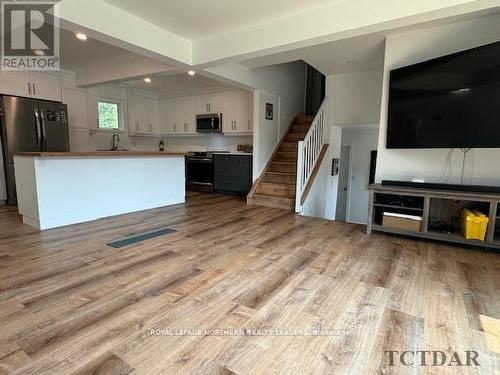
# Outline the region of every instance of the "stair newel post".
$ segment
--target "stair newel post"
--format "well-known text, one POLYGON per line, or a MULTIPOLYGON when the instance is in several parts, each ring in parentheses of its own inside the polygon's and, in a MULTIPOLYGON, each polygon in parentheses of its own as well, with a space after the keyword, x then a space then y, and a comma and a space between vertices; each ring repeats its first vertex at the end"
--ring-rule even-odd
POLYGON ((304 170, 304 142, 299 140, 298 145, 298 150, 297 165, 296 186, 295 213, 301 213, 302 211, 301 199, 302 195, 304 173, 303 168, 304 170))

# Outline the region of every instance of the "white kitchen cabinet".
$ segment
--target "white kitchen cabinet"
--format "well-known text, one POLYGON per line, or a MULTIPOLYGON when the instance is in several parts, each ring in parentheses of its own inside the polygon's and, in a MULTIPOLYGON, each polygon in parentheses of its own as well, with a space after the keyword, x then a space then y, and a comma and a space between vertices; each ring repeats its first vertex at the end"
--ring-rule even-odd
POLYGON ((159 131, 159 99, 153 98, 148 98, 147 104, 148 114, 149 124, 150 128, 150 132, 157 134, 159 131))
POLYGON ((170 134, 176 134, 178 130, 178 127, 177 122, 178 124, 177 115, 177 100, 178 99, 174 98, 173 99, 169 99, 166 101, 167 121, 167 133, 170 134))
POLYGON ((222 112, 222 103, 223 101, 221 93, 209 93, 211 94, 206 94, 198 96, 198 105, 197 114, 207 114, 218 113, 222 112))
POLYGON ((198 98, 193 96, 183 97, 177 99, 177 106, 176 127, 174 133, 179 134, 196 134, 196 113, 198 106, 198 98))
POLYGON ((151 98, 139 95, 136 95, 134 99, 134 114, 135 122, 134 120, 135 127, 132 129, 134 133, 145 134, 154 134, 158 133, 159 113, 159 99, 151 98))
POLYGON ((248 95, 248 127, 247 127, 249 132, 253 133, 254 125, 254 94, 253 92, 249 92, 248 95))
POLYGON ((59 75, 37 72, 31 72, 32 96, 36 98, 55 101, 62 101, 61 84, 61 80, 59 75))
POLYGON ((159 101, 159 110, 158 129, 158 133, 161 135, 166 135, 170 133, 169 113, 169 100, 164 99, 159 101))
POLYGON ((253 129, 249 125, 249 94, 247 91, 237 90, 229 91, 224 94, 223 107, 223 133, 228 134, 232 134, 251 133, 253 129))
POLYGON ((31 90, 30 71, 0 71, 0 93, 2 94, 18 96, 29 97, 31 96, 31 90))
POLYGON ((29 97, 47 100, 58 101, 62 101, 61 84, 61 80, 59 75, 55 74, 38 72, 21 71, 5 72, 6 71, 0 73, 0 93, 4 94, 29 97))
POLYGON ((62 89, 62 101, 67 105, 68 109, 68 122, 70 128, 75 128, 88 129, 87 112, 87 96, 85 90, 79 89, 62 89))

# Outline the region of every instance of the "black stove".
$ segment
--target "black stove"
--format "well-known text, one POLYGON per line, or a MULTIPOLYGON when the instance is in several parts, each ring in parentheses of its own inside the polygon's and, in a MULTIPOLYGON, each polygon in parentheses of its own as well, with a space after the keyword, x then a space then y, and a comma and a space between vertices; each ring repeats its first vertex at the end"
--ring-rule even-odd
POLYGON ((186 153, 186 189, 192 191, 206 192, 210 193, 214 191, 214 178, 213 155, 216 153, 229 153, 226 151, 204 151, 202 152, 196 151, 186 153))

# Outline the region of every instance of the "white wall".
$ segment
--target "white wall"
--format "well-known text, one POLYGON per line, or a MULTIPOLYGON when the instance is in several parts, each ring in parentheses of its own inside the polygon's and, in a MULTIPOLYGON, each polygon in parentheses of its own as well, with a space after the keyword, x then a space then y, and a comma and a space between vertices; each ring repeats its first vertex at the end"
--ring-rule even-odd
POLYGON ((254 181, 259 177, 267 163, 280 139, 280 97, 259 90, 255 90, 254 93, 255 112, 256 114, 254 122, 254 134, 253 145, 254 149, 253 168, 253 175, 254 181), (265 113, 266 103, 272 104, 274 113, 272 120, 266 119, 265 113))
MULTIPOLYGON (((386 179, 399 180, 409 180, 414 177, 422 178, 429 182, 460 183, 462 156, 461 150, 443 149, 405 150, 389 150, 385 148, 386 141, 389 74, 390 70, 489 43, 500 40, 500 14, 481 19, 420 30, 396 35, 388 37, 386 41, 385 62, 382 99, 379 134, 379 147, 376 182, 386 179)), ((500 160, 500 149, 473 149, 468 153, 464 183, 491 185, 500 185, 500 170, 493 161, 500 160)))
POLYGON ((335 220, 336 214, 338 187, 338 176, 331 176, 331 169, 332 159, 340 157, 342 134, 342 128, 348 129, 349 125, 357 125, 361 123, 379 123, 382 76, 382 72, 361 72, 329 75, 326 80, 327 110, 327 123, 329 127, 329 148, 312 188, 308 198, 303 207, 303 215, 319 217, 335 220))
POLYGON ((320 169, 306 201, 303 206, 302 215, 317 217, 334 220, 336 215, 338 184, 339 175, 331 176, 332 160, 340 157, 342 128, 337 126, 332 126, 328 128, 326 136, 328 140, 329 147, 321 165, 320 169))
POLYGON ((329 115, 331 122, 337 125, 352 124, 378 123, 380 115, 380 104, 382 92, 382 88, 383 70, 379 71, 348 73, 329 75, 326 80, 326 95, 330 98, 329 115))
POLYGON ((348 209, 345 221, 357 223, 366 224, 368 212, 368 191, 370 167, 371 151, 377 149, 378 143, 378 128, 374 126, 365 126, 361 127, 345 127, 342 132, 342 145, 349 145, 351 150, 350 168, 349 201, 347 205, 348 209))

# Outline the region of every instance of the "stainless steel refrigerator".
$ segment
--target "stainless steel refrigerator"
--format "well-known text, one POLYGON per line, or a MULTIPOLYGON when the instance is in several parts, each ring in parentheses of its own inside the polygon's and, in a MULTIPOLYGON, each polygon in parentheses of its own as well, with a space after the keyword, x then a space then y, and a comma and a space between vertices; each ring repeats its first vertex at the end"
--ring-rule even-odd
POLYGON ((17 203, 14 168, 13 154, 17 152, 41 152, 69 151, 69 136, 67 106, 59 102, 55 102, 3 95, 0 99, 0 125, 7 190, 8 203, 13 205, 17 203))

